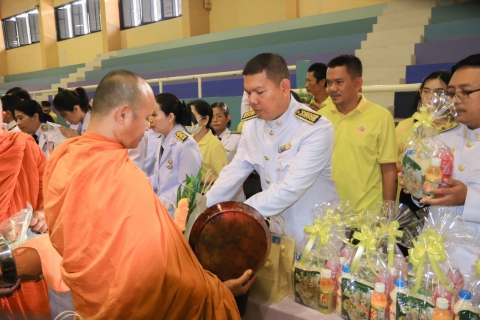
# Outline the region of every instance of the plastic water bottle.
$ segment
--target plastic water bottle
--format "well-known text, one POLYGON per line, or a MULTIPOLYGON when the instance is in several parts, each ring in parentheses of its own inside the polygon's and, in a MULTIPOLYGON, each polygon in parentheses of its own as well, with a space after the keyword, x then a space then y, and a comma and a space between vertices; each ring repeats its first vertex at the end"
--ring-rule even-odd
POLYGON ((338 279, 338 286, 336 300, 336 312, 339 314, 343 313, 342 312, 342 304, 343 290, 346 288, 342 288, 342 279, 352 279, 352 275, 350 273, 350 266, 348 265, 344 265, 342 269, 342 274, 338 279))
POLYGON ((453 307, 453 311, 455 315, 455 320, 459 320, 460 318, 459 312, 463 311, 469 311, 473 313, 477 312, 476 311, 473 306, 471 302, 472 296, 470 292, 466 290, 460 290, 459 295, 459 300, 457 301, 453 307))
POLYGON ((374 292, 371 297, 370 311, 370 315, 369 320, 384 320, 386 311, 387 303, 387 297, 385 293, 385 285, 380 282, 375 283, 374 292))
POLYGON ((334 284, 331 277, 331 270, 327 269, 323 269, 321 278, 319 286, 320 292, 318 308, 318 311, 325 314, 329 314, 333 312, 333 302, 334 284))
POLYGON ((452 315, 450 311, 448 309, 448 302, 446 299, 442 298, 438 298, 436 302, 436 306, 432 315, 431 320, 450 320, 452 319, 452 315))
POLYGON ((442 173, 442 179, 439 188, 448 188, 449 186, 450 185, 446 184, 445 179, 448 179, 452 177, 454 166, 454 155, 450 148, 445 147, 440 149, 437 155, 437 157, 441 159, 441 163, 440 166, 442 173))
POLYGON ((388 309, 389 319, 392 320, 396 320, 396 303, 397 293, 401 292, 402 293, 408 293, 408 290, 406 286, 406 281, 401 278, 397 278, 394 282, 395 286, 393 290, 391 291, 390 296, 390 301, 391 301, 388 309))

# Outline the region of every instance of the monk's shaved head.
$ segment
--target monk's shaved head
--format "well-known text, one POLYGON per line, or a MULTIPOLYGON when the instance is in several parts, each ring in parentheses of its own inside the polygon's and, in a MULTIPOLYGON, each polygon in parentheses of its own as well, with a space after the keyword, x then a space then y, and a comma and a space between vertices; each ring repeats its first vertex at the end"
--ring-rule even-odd
POLYGON ((102 79, 97 88, 94 95, 92 110, 92 114, 106 115, 121 105, 128 105, 136 115, 146 93, 145 91, 144 80, 134 73, 126 70, 116 70, 109 73, 102 79))

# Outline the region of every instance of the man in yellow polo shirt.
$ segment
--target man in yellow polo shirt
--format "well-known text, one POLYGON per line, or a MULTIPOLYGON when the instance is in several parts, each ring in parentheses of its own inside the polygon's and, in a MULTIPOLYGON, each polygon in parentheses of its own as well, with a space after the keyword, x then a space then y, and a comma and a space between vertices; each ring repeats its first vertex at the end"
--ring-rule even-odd
POLYGON ((305 88, 307 92, 313 95, 314 101, 310 103, 309 107, 316 111, 328 106, 333 106, 333 103, 326 89, 326 76, 327 66, 322 63, 313 63, 309 68, 306 77, 306 81, 305 88))
POLYGON ((342 199, 352 201, 358 211, 361 212, 373 207, 380 200, 396 200, 397 174, 396 168, 397 154, 397 145, 393 117, 389 111, 367 100, 363 95, 358 93, 362 85, 362 65, 360 60, 352 55, 341 55, 331 60, 328 64, 327 77, 326 75, 327 88, 334 105, 320 109, 319 113, 329 119, 333 123, 335 136, 332 160, 332 177, 335 182, 339 195, 342 199))

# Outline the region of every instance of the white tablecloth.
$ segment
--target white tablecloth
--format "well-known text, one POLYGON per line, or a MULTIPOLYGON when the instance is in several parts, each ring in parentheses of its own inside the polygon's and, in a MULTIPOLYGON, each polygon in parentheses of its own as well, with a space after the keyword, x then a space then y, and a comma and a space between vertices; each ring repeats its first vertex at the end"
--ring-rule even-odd
POLYGON ((308 320, 313 319, 317 320, 325 319, 338 320, 342 318, 336 313, 325 315, 317 311, 294 302, 294 295, 289 295, 277 304, 251 297, 249 297, 246 311, 242 320, 308 320))

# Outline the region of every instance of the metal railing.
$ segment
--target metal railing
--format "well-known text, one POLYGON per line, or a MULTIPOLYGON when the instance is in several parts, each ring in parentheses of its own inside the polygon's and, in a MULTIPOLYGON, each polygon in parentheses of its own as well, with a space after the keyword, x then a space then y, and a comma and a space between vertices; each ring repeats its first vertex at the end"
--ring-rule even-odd
MULTIPOLYGON (((198 94, 198 98, 203 98, 202 85, 202 81, 206 79, 237 76, 242 76, 242 70, 237 70, 235 71, 231 71, 212 73, 201 74, 182 76, 170 77, 146 80, 147 83, 152 84, 157 84, 159 87, 159 93, 163 93, 163 86, 165 83, 186 81, 191 80, 197 80, 198 94)), ((416 84, 406 84, 384 85, 370 85, 362 87, 362 92, 365 93, 398 92, 412 92, 418 90, 420 83, 416 84)), ((39 95, 49 94, 54 95, 59 91, 56 89, 47 89, 49 90, 31 91, 30 93, 34 99, 39 95)), ((95 89, 99 85, 90 85, 82 87, 86 90, 95 89)), ((288 70, 296 70, 296 66, 289 66, 288 70)), ((71 90, 75 88, 67 88, 71 90)))

